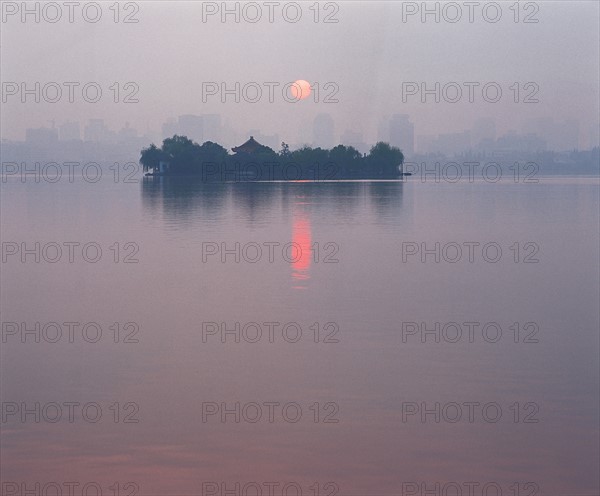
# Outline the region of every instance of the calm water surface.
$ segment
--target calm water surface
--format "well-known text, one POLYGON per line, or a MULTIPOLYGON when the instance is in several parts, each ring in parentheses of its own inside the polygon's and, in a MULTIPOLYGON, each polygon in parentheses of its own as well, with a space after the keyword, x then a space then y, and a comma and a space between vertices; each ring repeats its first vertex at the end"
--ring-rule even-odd
POLYGON ((39 262, 10 255, 2 266, 2 402, 32 409, 39 403, 40 418, 20 412, 2 419, 2 482, 97 481, 108 495, 111 483, 136 482, 141 495, 200 495, 206 482, 237 483, 272 481, 298 483, 306 496, 318 482, 322 496, 338 485, 340 495, 400 495, 405 483, 468 482, 495 483, 508 495, 512 483, 536 483, 540 491, 521 488, 519 495, 599 494, 599 180, 591 178, 540 178, 539 184, 382 182, 271 183, 204 185, 188 180, 149 178, 134 184, 21 182, 12 179, 1 186, 2 242, 57 243, 64 247, 60 261, 47 263, 57 252, 49 244, 39 262), (48 326, 37 344, 34 337, 5 323, 25 323, 28 330, 49 322, 98 323, 84 337, 79 326, 70 337, 63 323, 61 338, 48 326), (64 242, 98 243, 103 254, 96 264, 84 260, 78 247, 70 264, 64 242), (70 423, 66 402, 95 403, 103 409, 99 420, 94 405, 84 413, 76 406, 70 423), (424 247, 433 253, 403 257, 403 250, 424 247), (206 250, 224 247, 231 253, 206 256, 206 250), (53 423, 57 410, 51 403, 61 404, 62 417, 53 423), (475 243, 472 261, 465 243, 475 243), (439 264, 435 259, 435 242, 440 242, 439 264), (120 323, 119 342, 115 342, 115 323, 120 323), (240 323, 240 342, 232 331, 240 323))

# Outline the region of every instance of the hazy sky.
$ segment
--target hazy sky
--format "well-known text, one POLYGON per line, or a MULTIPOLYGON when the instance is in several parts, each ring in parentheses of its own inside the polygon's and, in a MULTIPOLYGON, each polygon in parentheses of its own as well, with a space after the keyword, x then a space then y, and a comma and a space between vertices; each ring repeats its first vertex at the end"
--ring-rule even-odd
MULTIPOLYGON (((500 2, 502 17, 495 23, 485 21, 481 8, 493 2, 483 2, 474 7, 474 22, 469 22, 469 7, 463 2, 453 3, 462 9, 462 18, 454 23, 446 21, 458 11, 433 1, 427 3, 429 9, 440 8, 441 20, 437 24, 432 13, 423 23, 420 14, 403 17, 403 10, 422 7, 422 2, 320 2, 320 22, 314 23, 315 2, 299 2, 303 17, 296 23, 289 22, 298 8, 285 1, 274 7, 274 23, 269 23, 269 6, 263 2, 237 4, 241 13, 254 17, 257 5, 262 11, 262 19, 255 23, 229 15, 223 24, 220 14, 203 17, 203 9, 222 9, 222 2, 137 1, 136 23, 114 23, 113 2, 100 2, 102 17, 97 23, 85 22, 80 8, 75 8, 73 24, 68 21, 68 7, 61 1, 62 17, 56 24, 28 15, 24 24, 19 13, 7 16, 7 9, 20 8, 21 2, 3 2, 1 71, 3 85, 2 138, 23 140, 25 128, 45 126, 54 118, 57 125, 67 120, 104 119, 110 127, 118 129, 127 121, 136 129, 158 131, 165 119, 183 114, 218 113, 238 131, 259 128, 266 134, 278 132, 281 138, 293 142, 303 130, 309 129, 316 114, 328 111, 335 119, 337 136, 347 129, 362 132, 367 139, 375 139, 380 118, 393 113, 409 113, 419 135, 469 130, 478 117, 494 117, 499 134, 510 129, 521 130, 528 118, 578 119, 584 146, 591 127, 598 124, 599 52, 599 3, 595 1, 564 1, 521 2, 519 23, 515 22, 514 2, 500 2), (34 102, 31 94, 24 105, 19 95, 6 94, 12 82, 34 88, 34 84, 80 82, 74 93, 75 102, 70 104, 66 85, 59 103, 34 102), (321 90, 320 99, 288 103, 282 98, 282 85, 298 79, 338 85, 337 103, 322 102, 328 91, 321 90), (222 104, 220 95, 208 96, 203 104, 202 85, 207 82, 234 84, 256 82, 264 88, 259 103, 235 102, 232 95, 222 104), (454 81, 463 87, 463 98, 457 103, 435 103, 432 96, 423 104, 419 95, 402 98, 403 82, 426 83, 431 88, 454 81), (111 85, 117 81, 121 87, 120 100, 127 94, 122 85, 129 82, 137 83, 139 103, 114 103, 111 85), (509 88, 518 81, 521 101, 534 87, 523 87, 530 81, 539 86, 538 103, 514 103, 515 91, 509 88), (488 82, 498 83, 504 93, 498 103, 484 102, 481 87, 488 82), (90 82, 99 84, 103 92, 99 103, 84 102, 80 88, 90 82), (270 103, 266 82, 279 82, 274 103, 270 103), (474 92, 475 103, 469 103, 466 82, 480 83, 474 92), (329 12, 338 23, 321 22, 329 12), (529 13, 538 23, 523 23, 529 13), (282 14, 285 6, 288 20, 282 14)), ((134 9, 122 3, 121 18, 134 9)), ((55 17, 56 11, 46 6, 45 17, 55 17)), ((496 14, 494 5, 486 10, 489 20, 496 14)), ((90 19, 95 15, 93 6, 86 11, 90 19)), ((237 3, 228 1, 227 8, 234 9, 237 3)))

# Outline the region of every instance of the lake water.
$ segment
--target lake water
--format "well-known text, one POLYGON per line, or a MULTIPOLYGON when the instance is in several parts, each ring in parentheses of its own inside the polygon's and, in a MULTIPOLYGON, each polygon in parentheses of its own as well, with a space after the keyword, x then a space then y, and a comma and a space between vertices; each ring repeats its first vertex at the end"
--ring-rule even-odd
POLYGON ((283 494, 365 496, 420 495, 496 495, 599 495, 599 179, 543 176, 536 185, 501 181, 422 182, 416 177, 403 182, 244 183, 204 185, 188 179, 146 178, 135 183, 46 181, 8 179, 1 190, 2 266, 2 473, 5 495, 37 487, 40 494, 67 494, 68 481, 79 484, 72 494, 103 494, 176 495, 283 494))

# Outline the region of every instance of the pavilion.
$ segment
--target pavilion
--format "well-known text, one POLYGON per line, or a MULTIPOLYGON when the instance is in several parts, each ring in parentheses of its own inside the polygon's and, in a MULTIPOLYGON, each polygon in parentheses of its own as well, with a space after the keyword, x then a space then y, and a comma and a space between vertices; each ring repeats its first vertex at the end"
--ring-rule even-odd
POLYGON ((254 154, 262 150, 266 147, 259 143, 250 135, 250 139, 241 145, 237 147, 233 147, 232 150, 235 153, 254 154))

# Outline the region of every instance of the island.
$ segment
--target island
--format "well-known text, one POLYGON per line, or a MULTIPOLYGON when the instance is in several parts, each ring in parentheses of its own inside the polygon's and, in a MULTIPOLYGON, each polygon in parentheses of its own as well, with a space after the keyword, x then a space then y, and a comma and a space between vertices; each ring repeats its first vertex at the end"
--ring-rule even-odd
POLYGON ((408 174, 403 172, 404 155, 400 149, 383 142, 376 143, 367 154, 363 154, 351 146, 339 145, 329 150, 304 146, 292 152, 286 143, 282 143, 279 153, 256 141, 252 136, 244 143, 231 149, 231 153, 221 145, 208 141, 201 145, 184 136, 176 135, 164 140, 160 148, 153 144, 141 151, 140 162, 147 176, 200 176, 205 181, 268 181, 376 179, 395 179, 408 174))

